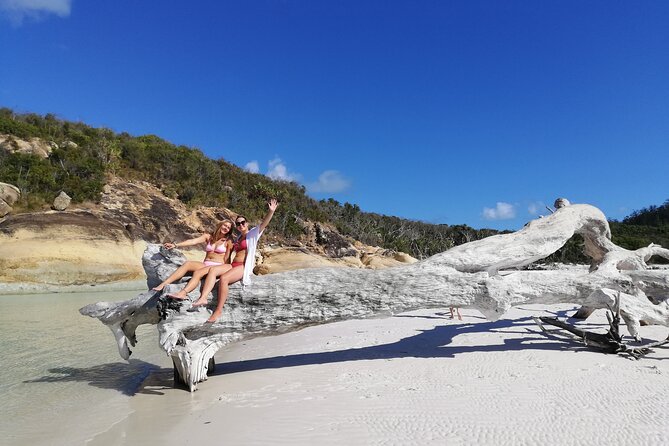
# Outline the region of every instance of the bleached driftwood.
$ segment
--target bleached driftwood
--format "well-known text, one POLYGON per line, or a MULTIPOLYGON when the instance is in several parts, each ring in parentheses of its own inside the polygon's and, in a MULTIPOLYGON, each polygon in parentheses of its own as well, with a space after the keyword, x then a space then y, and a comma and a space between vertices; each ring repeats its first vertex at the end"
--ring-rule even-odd
MULTIPOLYGON (((632 334, 637 337, 641 322, 669 326, 669 279, 666 272, 646 271, 645 261, 653 254, 669 258, 669 250, 654 245, 635 251, 626 250, 611 243, 608 223, 602 212, 590 205, 572 205, 559 208, 550 216, 532 221, 515 233, 498 235, 459 246, 416 263, 382 270, 331 268, 300 270, 258 277, 248 287, 232 286, 221 318, 214 324, 203 324, 209 316, 208 311, 187 312, 191 302, 170 302, 155 292, 148 292, 126 302, 90 304, 80 310, 82 314, 98 318, 113 330, 122 358, 130 355, 128 344, 135 345, 135 327, 141 323, 158 323, 161 347, 171 356, 180 377, 192 391, 205 379, 211 358, 222 346, 242 339, 296 330, 306 326, 347 319, 375 317, 417 309, 457 306, 477 309, 490 319, 497 319, 512 306, 523 303, 580 303, 591 308, 605 308, 614 304, 616 294, 620 293, 620 313, 632 334), (593 260, 590 272, 509 270, 527 265, 551 254, 564 245, 574 234, 581 234, 585 241, 585 251, 593 260), (156 307, 158 303, 164 320, 156 307)), ((179 259, 156 245, 150 245, 144 255, 149 287, 156 285, 173 270, 179 259), (164 267, 163 256, 173 267, 164 267)), ((165 291, 166 295, 184 285, 171 285, 165 291)))

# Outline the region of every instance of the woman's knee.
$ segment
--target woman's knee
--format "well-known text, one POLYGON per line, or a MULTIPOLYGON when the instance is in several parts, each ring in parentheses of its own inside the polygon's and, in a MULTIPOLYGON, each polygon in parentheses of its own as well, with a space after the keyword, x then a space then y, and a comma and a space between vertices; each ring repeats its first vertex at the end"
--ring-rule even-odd
POLYGON ((195 271, 193 275, 195 276, 202 277, 207 274, 210 270, 210 268, 208 267, 206 268, 201 268, 195 271))

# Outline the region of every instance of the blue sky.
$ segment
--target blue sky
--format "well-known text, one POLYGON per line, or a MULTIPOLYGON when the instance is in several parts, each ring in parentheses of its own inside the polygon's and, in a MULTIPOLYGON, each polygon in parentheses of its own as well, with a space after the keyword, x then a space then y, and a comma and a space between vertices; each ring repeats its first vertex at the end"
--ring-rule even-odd
POLYGON ((53 113, 60 117, 137 135, 155 134, 177 144, 198 147, 208 155, 275 177, 295 180, 306 186, 313 198, 329 197, 358 204, 363 210, 438 223, 516 229, 545 210, 559 196, 600 207, 611 218, 619 219, 637 209, 669 199, 669 1, 392 1, 343 0, 339 1, 204 1, 187 3, 168 0, 89 2, 81 0, 0 0, 0 105, 22 112, 53 113))

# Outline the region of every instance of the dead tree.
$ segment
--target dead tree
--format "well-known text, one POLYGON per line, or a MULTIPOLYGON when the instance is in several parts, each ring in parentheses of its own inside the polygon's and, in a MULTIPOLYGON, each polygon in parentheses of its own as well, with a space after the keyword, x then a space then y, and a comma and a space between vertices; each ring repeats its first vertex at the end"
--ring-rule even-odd
MULTIPOLYGON (((498 235, 461 245, 416 263, 382 270, 338 268, 307 269, 256 277, 251 285, 244 288, 232 286, 221 318, 214 324, 203 324, 209 316, 208 311, 188 312, 190 300, 181 305, 161 300, 161 293, 146 292, 131 300, 114 303, 101 302, 81 308, 81 314, 99 318, 114 334, 122 357, 127 359, 135 342, 135 328, 142 323, 157 324, 161 346, 172 358, 179 376, 191 391, 206 378, 210 360, 218 350, 227 344, 244 339, 296 330, 306 326, 348 319, 375 317, 417 309, 459 307, 477 309, 490 319, 497 319, 513 305, 532 303, 579 303, 591 308, 613 307, 616 297, 620 294, 620 315, 633 336, 638 337, 641 322, 669 326, 669 277, 665 271, 648 271, 645 262, 652 254, 669 258, 669 250, 653 245, 632 252, 611 243, 609 226, 603 213, 590 205, 570 205, 561 207, 549 216, 532 221, 515 233, 498 235), (534 271, 517 269, 548 256, 564 245, 576 233, 585 239, 585 253, 593 260, 590 272, 568 270, 534 271), (158 309, 159 299, 162 316, 158 309)), ((150 245, 143 256, 149 287, 156 285, 182 261, 175 253, 167 252, 156 245, 150 245)), ((174 292, 184 284, 173 284, 164 293, 174 292)))

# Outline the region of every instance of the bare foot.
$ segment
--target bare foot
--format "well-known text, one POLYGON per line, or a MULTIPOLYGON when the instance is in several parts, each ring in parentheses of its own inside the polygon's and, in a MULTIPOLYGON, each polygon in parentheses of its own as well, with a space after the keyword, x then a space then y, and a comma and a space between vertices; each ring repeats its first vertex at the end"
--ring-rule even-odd
POLYGON ((167 284, 162 283, 157 286, 153 288, 152 289, 152 290, 157 291, 162 291, 166 285, 167 284))
POLYGON ((208 319, 205 323, 214 323, 220 318, 221 314, 221 312, 219 311, 215 311, 208 319))
POLYGON ((187 298, 187 294, 182 291, 180 291, 176 293, 172 293, 168 294, 168 297, 179 300, 184 300, 187 298))
POLYGON ((208 303, 207 299, 205 297, 204 301, 202 298, 200 298, 192 304, 192 307, 197 307, 206 306, 208 303))

